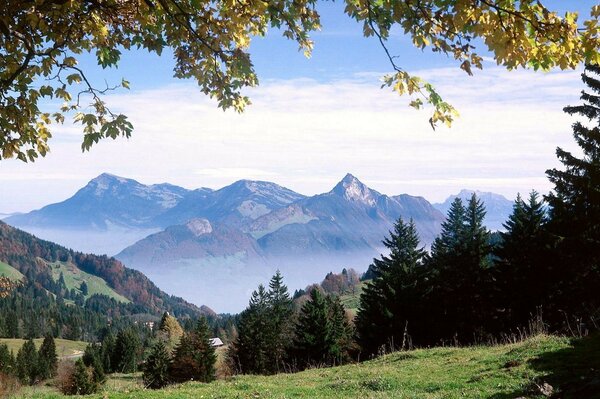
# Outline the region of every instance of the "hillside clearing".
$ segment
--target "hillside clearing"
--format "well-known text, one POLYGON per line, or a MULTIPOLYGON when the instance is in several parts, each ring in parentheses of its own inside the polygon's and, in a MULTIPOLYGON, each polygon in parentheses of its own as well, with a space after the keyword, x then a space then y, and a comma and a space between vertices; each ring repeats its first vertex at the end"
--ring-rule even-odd
MULTIPOLYGON (((394 353, 366 363, 325 369, 316 369, 294 374, 283 374, 272 376, 239 376, 206 384, 192 382, 156 391, 144 390, 138 378, 130 376, 113 376, 107 384, 105 391, 93 397, 128 398, 299 398, 406 398, 423 399, 482 398, 505 399, 521 397, 530 399, 543 397, 537 385, 550 384, 562 399, 575 398, 597 399, 600 394, 600 337, 575 340, 559 337, 538 336, 517 344, 488 347, 450 348, 436 348, 394 353)), ((60 394, 39 388, 22 391, 20 397, 31 398, 59 398, 60 394)))
POLYGON ((24 276, 16 269, 5 263, 0 261, 0 276, 6 277, 13 281, 17 281, 21 280, 24 276))
MULTIPOLYGON (((88 343, 80 341, 74 341, 62 339, 55 339, 56 350, 59 357, 70 357, 77 356, 83 353, 88 343)), ((27 340, 21 339, 16 339, 0 338, 0 344, 6 344, 11 351, 16 355, 18 351, 27 340)), ((44 338, 33 339, 37 349, 39 349, 44 338)))

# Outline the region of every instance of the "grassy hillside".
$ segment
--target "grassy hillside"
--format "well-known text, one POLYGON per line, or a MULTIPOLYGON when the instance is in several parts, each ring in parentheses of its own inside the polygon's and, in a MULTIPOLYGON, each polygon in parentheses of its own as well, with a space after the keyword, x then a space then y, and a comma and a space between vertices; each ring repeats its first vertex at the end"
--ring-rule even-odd
POLYGON ((340 296, 340 300, 346 309, 353 313, 356 313, 360 302, 360 296, 362 292, 368 281, 364 281, 357 284, 354 288, 352 293, 348 293, 340 296))
POLYGON ((48 265, 52 271, 52 276, 56 282, 59 278, 61 273, 63 273, 66 286, 70 290, 72 289, 79 290, 82 282, 85 281, 88 286, 88 292, 87 298, 95 294, 100 294, 105 295, 123 303, 130 303, 128 299, 112 290, 105 280, 99 277, 92 275, 81 270, 71 263, 60 262, 48 263, 48 265))
MULTIPOLYGON (((73 341, 62 339, 55 339, 57 354, 60 357, 68 357, 80 354, 84 351, 86 346, 89 345, 85 342, 79 341, 73 341)), ((24 343, 26 341, 22 339, 8 339, 0 338, 0 344, 7 344, 8 348, 13 351, 15 355, 24 343)), ((44 339, 34 339, 35 344, 38 350, 43 340, 44 339)))
POLYGON ((0 276, 8 277, 10 280, 15 281, 21 280, 24 276, 17 270, 9 265, 5 263, 0 261, 0 276))
MULTIPOLYGON (((326 369, 315 369, 300 373, 271 376, 239 376, 209 384, 189 383, 157 391, 144 390, 140 385, 139 378, 115 376, 108 382, 106 390, 95 397, 128 398, 298 398, 411 398, 418 399, 487 398, 500 399, 519 398, 544 398, 537 386, 546 383, 551 385, 561 399, 578 398, 595 399, 600 398, 600 339, 571 340, 557 337, 539 336, 517 344, 489 347, 455 348, 438 348, 396 353, 365 363, 326 369)), ((21 397, 32 398, 59 398, 59 394, 51 392, 49 387, 36 390, 23 391, 21 397)))

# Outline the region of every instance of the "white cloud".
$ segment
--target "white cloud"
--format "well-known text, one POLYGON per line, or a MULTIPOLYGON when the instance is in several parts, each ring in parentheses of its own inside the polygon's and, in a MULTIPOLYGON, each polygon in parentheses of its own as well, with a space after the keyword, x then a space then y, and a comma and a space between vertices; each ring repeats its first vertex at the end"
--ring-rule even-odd
POLYGON ((380 191, 391 194, 410 193, 438 201, 464 187, 493 190, 508 196, 534 188, 546 192, 550 187, 544 176, 545 169, 559 165, 553 153, 557 145, 573 149, 570 128, 572 119, 560 111, 564 105, 577 103, 581 86, 578 72, 549 73, 509 72, 496 68, 479 71, 471 78, 458 69, 443 68, 415 72, 436 84, 440 93, 460 110, 461 116, 452 129, 430 130, 427 113, 407 108, 405 99, 379 87, 378 74, 364 73, 355 78, 326 83, 305 79, 263 82, 261 86, 249 92, 254 104, 243 114, 223 111, 191 85, 166 86, 160 89, 113 95, 107 99, 110 106, 129 115, 136 128, 132 138, 105 141, 94 147, 90 153, 81 154, 78 129, 71 126, 59 127, 51 144, 53 153, 32 165, 3 160, 0 171, 0 212, 24 211, 66 198, 96 175, 107 172, 137 179, 145 183, 169 182, 192 188, 203 186, 217 188, 241 178, 271 180, 306 194, 328 191, 346 172, 351 172, 380 191))

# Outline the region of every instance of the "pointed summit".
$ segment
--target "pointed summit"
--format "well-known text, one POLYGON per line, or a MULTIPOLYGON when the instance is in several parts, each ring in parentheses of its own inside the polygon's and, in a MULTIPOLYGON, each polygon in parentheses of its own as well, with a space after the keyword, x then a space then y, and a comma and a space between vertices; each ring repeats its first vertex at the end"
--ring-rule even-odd
POLYGON ((342 197, 349 201, 360 202, 373 207, 376 203, 376 199, 380 194, 368 187, 351 174, 347 173, 345 177, 334 187, 331 193, 342 197))

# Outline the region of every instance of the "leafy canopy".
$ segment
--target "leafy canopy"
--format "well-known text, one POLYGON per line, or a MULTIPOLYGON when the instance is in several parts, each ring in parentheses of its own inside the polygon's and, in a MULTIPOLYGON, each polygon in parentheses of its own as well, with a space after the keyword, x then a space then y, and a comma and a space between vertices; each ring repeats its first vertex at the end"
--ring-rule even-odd
MULTIPOLYGON (((258 83, 248 48, 253 37, 265 35, 270 27, 279 29, 286 38, 296 41, 306 56, 310 56, 313 45, 308 33, 321 29, 317 0, 271 0, 251 2, 244 0, 3 0, 0 5, 0 159, 14 157, 29 162, 48 153, 51 123, 63 123, 68 113, 83 129, 82 150, 87 150, 102 138, 130 137, 133 127, 125 115, 112 112, 103 99, 103 94, 120 87, 128 89, 129 83, 124 79, 116 86, 95 87, 78 62, 82 53, 94 53, 99 67, 117 68, 122 52, 140 47, 160 55, 166 47, 174 53, 174 77, 196 80, 202 92, 217 100, 219 107, 242 111, 250 100, 241 91, 258 83), (42 111, 41 100, 58 99, 62 104, 53 112, 42 111)), ((432 85, 404 70, 387 48, 391 30, 399 28, 412 39, 414 46, 454 57, 467 74, 472 74, 472 68, 482 68, 481 49, 489 51, 498 64, 510 69, 525 67, 536 69, 574 68, 582 62, 600 64, 599 5, 592 7, 590 20, 579 22, 576 11, 560 16, 536 0, 345 0, 345 14, 364 25, 364 36, 377 36, 390 61, 393 73, 383 78, 383 86, 390 86, 397 94, 411 96, 410 106, 418 109, 428 105, 432 107, 431 125, 450 124, 457 114, 456 110, 441 98, 432 85)))

